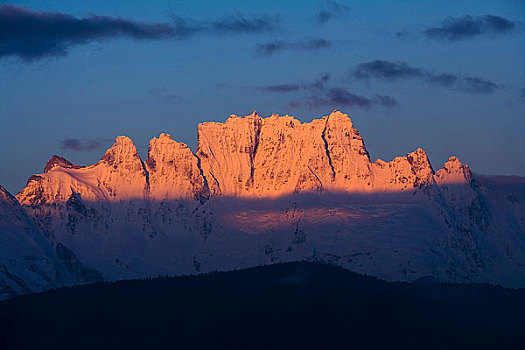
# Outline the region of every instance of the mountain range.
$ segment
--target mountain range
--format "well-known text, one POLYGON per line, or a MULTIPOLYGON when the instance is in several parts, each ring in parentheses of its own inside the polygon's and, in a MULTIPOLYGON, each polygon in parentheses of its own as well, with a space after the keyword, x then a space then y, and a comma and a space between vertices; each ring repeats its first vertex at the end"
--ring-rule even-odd
POLYGON ((363 274, 390 281, 480 282, 520 288, 525 288, 525 178, 513 176, 492 176, 476 175, 456 157, 450 157, 440 170, 434 171, 425 152, 419 149, 388 162, 378 159, 372 162, 361 136, 346 114, 334 110, 330 115, 304 123, 288 115, 262 118, 256 112, 246 117, 230 116, 224 123, 206 122, 198 126, 198 147, 196 152, 164 133, 150 141, 147 160, 141 159, 131 139, 120 135, 95 165, 78 166, 59 156, 53 156, 45 166, 43 173, 31 176, 16 198, 0 187, 0 225, 3 254, 0 258, 0 294, 2 298, 67 285, 97 281, 199 273, 300 260, 323 261, 363 274))

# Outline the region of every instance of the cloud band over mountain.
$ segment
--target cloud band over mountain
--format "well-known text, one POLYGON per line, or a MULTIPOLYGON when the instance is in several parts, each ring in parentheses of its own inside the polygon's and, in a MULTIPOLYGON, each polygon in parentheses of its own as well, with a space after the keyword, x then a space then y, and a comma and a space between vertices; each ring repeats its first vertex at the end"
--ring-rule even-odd
POLYGON ((74 138, 69 138, 60 141, 60 146, 62 150, 69 150, 78 152, 89 151, 102 148, 102 144, 98 141, 94 140, 90 140, 84 141, 74 138))

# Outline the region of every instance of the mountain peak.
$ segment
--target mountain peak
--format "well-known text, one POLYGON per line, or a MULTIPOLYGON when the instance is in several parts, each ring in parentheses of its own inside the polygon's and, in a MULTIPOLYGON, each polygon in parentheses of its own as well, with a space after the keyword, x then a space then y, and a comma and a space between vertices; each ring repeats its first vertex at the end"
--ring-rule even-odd
POLYGON ((137 150, 133 142, 129 137, 125 136, 118 136, 112 146, 106 152, 100 160, 105 162, 109 165, 115 166, 122 163, 129 162, 135 162, 138 160, 140 163, 140 158, 137 150))
POLYGON ((468 165, 461 163, 458 157, 452 155, 444 165, 444 167, 436 172, 436 178, 439 183, 469 183, 473 180, 473 176, 468 165))
POLYGON ((57 166, 64 168, 69 168, 78 169, 82 167, 78 165, 76 165, 72 163, 66 159, 57 155, 53 155, 49 160, 46 165, 43 172, 46 173, 50 171, 52 169, 57 166))
POLYGON ((171 135, 167 133, 160 133, 159 138, 158 136, 159 141, 161 139, 167 139, 172 140, 171 135))
POLYGON ((332 111, 328 117, 328 118, 337 119, 350 119, 349 116, 349 115, 337 110, 333 110, 335 111, 332 111))
POLYGON ((115 145, 122 146, 127 146, 131 145, 134 147, 133 141, 127 136, 117 136, 115 140, 114 147, 115 145))

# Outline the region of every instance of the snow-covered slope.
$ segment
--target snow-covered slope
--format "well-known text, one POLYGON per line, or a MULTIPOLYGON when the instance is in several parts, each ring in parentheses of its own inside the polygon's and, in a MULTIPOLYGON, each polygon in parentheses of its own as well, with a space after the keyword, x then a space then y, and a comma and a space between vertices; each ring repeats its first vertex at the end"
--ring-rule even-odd
POLYGON ((16 199, 0 185, 0 300, 24 293, 41 291, 73 283, 73 278, 64 265, 58 258, 48 241, 44 237, 40 231, 33 223, 16 199))
POLYGON ((108 279, 197 272, 244 267, 280 261, 307 259, 326 260, 353 270, 390 280, 412 280, 424 278, 447 281, 478 281, 525 287, 525 229, 523 215, 523 192, 508 189, 503 199, 498 189, 478 183, 467 166, 453 157, 435 174, 425 152, 420 149, 388 162, 380 160, 371 162, 362 138, 346 114, 335 112, 306 124, 290 116, 259 117, 257 113, 244 117, 230 116, 225 123, 202 123, 198 129, 199 143, 196 155, 185 145, 164 134, 151 140, 147 160, 142 162, 130 138, 120 136, 97 164, 81 167, 55 155, 48 163, 43 174, 32 176, 17 198, 53 244, 69 247, 82 263, 99 271, 108 279))

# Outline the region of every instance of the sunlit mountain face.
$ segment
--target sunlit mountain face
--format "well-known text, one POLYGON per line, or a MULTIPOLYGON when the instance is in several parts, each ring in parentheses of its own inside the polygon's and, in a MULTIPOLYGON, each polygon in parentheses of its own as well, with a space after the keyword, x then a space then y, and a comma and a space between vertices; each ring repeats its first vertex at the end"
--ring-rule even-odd
POLYGON ((143 161, 131 139, 120 135, 96 164, 78 167, 60 156, 52 156, 41 174, 31 176, 25 188, 5 206, 23 213, 41 239, 77 282, 198 273, 234 269, 280 262, 307 260, 328 262, 361 273, 391 281, 482 282, 514 287, 525 287, 524 207, 525 181, 475 175, 456 157, 451 157, 440 170, 434 171, 425 152, 421 148, 388 162, 379 159, 372 162, 361 136, 346 113, 336 112, 305 124, 288 115, 263 118, 256 113, 243 117, 232 115, 223 123, 204 123, 199 126, 199 145, 195 154, 185 145, 164 134, 150 141, 147 158, 143 161))
MULTIPOLYGON (((522 326, 509 313, 509 304, 522 305, 524 296, 509 290, 525 288, 525 84, 523 37, 525 33, 525 3, 517 1, 443 1, 437 4, 324 1, 250 2, 234 1, 164 2, 66 2, 53 0, 8 2, 0 4, 0 270, 0 301, 15 319, 26 301, 34 306, 47 300, 23 295, 48 291, 56 303, 76 298, 61 286, 104 293, 114 287, 96 283, 143 279, 146 290, 154 277, 192 275, 196 281, 206 281, 209 273, 222 273, 207 289, 213 295, 229 282, 228 271, 246 269, 235 283, 262 283, 267 274, 283 277, 290 269, 309 270, 310 282, 293 280, 301 294, 310 287, 327 294, 338 283, 356 286, 353 273, 379 279, 366 288, 373 295, 413 288, 419 292, 400 295, 401 304, 434 308, 418 299, 434 287, 445 308, 458 303, 442 285, 451 282, 460 296, 481 292, 512 296, 499 312, 475 313, 473 307, 459 312, 469 321, 492 314, 508 320, 513 338, 503 344, 509 348, 523 343, 518 331, 522 326), (354 282, 332 279, 333 274, 343 273, 354 282), (325 290, 320 290, 311 280, 328 281, 325 290), (273 264, 276 270, 250 269, 273 264)), ((407 340, 406 335, 386 332, 395 346, 436 347, 466 344, 460 332, 439 342, 444 323, 458 318, 449 313, 446 319, 434 318, 438 332, 407 340)), ((380 314, 371 306, 370 313, 399 323, 398 308, 380 314)), ((497 347, 505 336, 504 332, 475 344, 497 347)), ((84 341, 101 345, 112 339, 107 333, 84 341)), ((48 344, 73 344, 73 338, 62 334, 48 344)), ((211 339, 185 343, 187 347, 210 347, 211 339)), ((15 327, 8 344, 20 344, 15 327)), ((247 337, 224 344, 241 347, 247 337)), ((317 319, 322 306, 309 309, 317 319)), ((139 290, 129 289, 131 298, 138 298, 139 290)), ((274 298, 287 300, 282 289, 274 298)), ((212 309, 202 318, 212 320, 212 309)), ((308 306, 291 312, 304 313, 308 306)), ((32 348, 38 341, 25 343, 32 348)))

